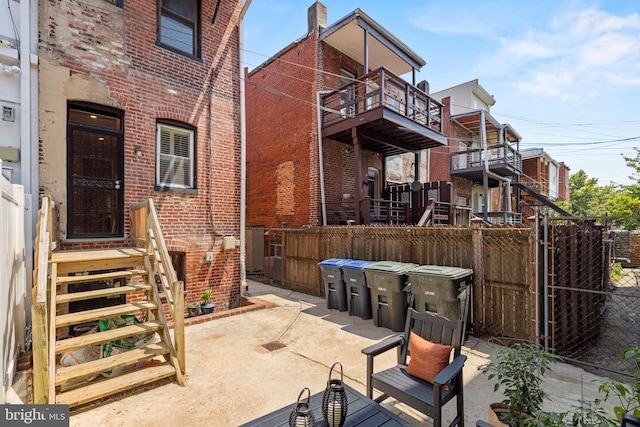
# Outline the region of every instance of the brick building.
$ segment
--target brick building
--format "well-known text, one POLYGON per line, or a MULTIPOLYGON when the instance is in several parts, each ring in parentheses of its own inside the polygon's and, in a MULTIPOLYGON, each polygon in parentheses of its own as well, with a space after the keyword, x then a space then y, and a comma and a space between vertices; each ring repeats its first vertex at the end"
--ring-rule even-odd
POLYGON ((449 140, 447 150, 439 149, 437 154, 432 149, 431 160, 432 175, 434 172, 434 158, 439 160, 438 179, 453 181, 454 201, 458 209, 467 208, 475 215, 494 222, 519 222, 521 218, 510 184, 513 180, 517 180, 521 173, 519 147, 520 135, 509 125, 500 123, 489 113, 496 100, 476 79, 431 94, 434 98, 443 102, 449 114, 448 121, 445 126, 449 140))
POLYGON ((332 25, 327 24, 327 9, 318 1, 308 9, 308 33, 247 74, 247 151, 247 224, 271 227, 334 224, 353 220, 357 224, 400 222, 410 221, 409 205, 422 201, 416 192, 412 196, 406 186, 395 182, 405 174, 421 180, 419 165, 427 163, 420 155, 428 148, 441 146, 447 142, 442 127, 442 105, 432 99, 415 84, 415 73, 426 63, 417 54, 358 8, 332 25), (408 157, 412 162, 399 162, 399 167, 391 173, 387 165, 400 156, 408 157), (401 75, 409 75, 410 83, 404 80, 401 75))
POLYGON ((242 6, 240 0, 176 1, 69 0, 40 3, 40 36, 40 150, 39 154, 40 192, 50 195, 59 207, 61 249, 111 248, 127 245, 130 231, 129 207, 149 197, 153 198, 169 251, 179 278, 185 282, 185 302, 198 301, 204 289, 212 289, 217 309, 222 310, 238 306, 240 298, 240 252, 238 248, 223 249, 223 237, 238 237, 240 233, 241 146, 240 141, 239 16, 242 6))

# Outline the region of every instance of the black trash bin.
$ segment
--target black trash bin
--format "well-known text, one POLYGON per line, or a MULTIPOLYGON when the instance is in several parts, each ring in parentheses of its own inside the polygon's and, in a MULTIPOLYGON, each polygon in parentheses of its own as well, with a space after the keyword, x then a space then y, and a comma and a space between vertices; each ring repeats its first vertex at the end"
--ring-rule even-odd
POLYGON ((374 263, 373 261, 349 260, 341 266, 346 289, 346 294, 349 315, 353 316, 357 316, 363 319, 371 319, 372 317, 370 292, 366 282, 366 277, 363 268, 374 263))
POLYGON ((406 294, 404 290, 407 284, 407 277, 406 272, 416 267, 416 264, 387 261, 381 261, 364 267, 367 285, 371 294, 372 315, 375 326, 388 328, 394 331, 404 331, 405 323, 407 308, 407 301, 406 294))
POLYGON ((469 310, 470 288, 473 270, 465 268, 431 265, 422 265, 407 272, 412 288, 414 299, 414 308, 420 312, 430 311, 453 320, 460 319, 466 322, 469 310))
POLYGON ((332 258, 322 261, 318 264, 321 270, 324 283, 328 309, 336 309, 340 311, 347 311, 348 308, 347 303, 346 290, 341 268, 342 264, 350 260, 337 258, 332 258))

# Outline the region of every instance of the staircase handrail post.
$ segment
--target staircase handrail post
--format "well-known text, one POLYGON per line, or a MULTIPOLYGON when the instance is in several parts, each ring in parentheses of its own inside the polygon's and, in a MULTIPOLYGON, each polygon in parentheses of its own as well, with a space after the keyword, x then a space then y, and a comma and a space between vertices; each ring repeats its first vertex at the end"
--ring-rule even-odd
POLYGON ((184 316, 179 315, 184 312, 184 281, 175 281, 173 284, 173 289, 172 291, 174 299, 174 346, 179 364, 179 368, 184 375, 185 371, 185 360, 186 358, 185 349, 184 316))

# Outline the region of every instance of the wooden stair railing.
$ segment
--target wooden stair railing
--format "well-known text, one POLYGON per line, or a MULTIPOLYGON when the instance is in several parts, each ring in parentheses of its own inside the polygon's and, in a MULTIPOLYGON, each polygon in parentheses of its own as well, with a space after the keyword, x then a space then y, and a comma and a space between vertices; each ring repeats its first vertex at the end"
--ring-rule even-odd
POLYGON ((33 280, 32 299, 33 303, 31 308, 32 318, 33 377, 34 403, 49 403, 49 377, 50 371, 48 367, 49 361, 48 352, 49 348, 48 329, 48 308, 49 260, 57 239, 56 220, 56 208, 50 197, 45 195, 41 197, 36 230, 33 280))
MULTIPOLYGON (((157 269, 154 267, 163 249, 154 251, 144 248, 78 250, 78 251, 51 251, 51 236, 47 232, 51 207, 47 198, 44 198, 39 214, 37 269, 33 277, 37 277, 34 293, 38 297, 32 307, 34 360, 34 404, 66 404, 75 406, 165 378, 174 378, 178 384, 184 385, 182 366, 168 328, 155 278, 157 269), (123 315, 136 322, 67 339, 65 332, 76 325, 109 319, 124 319, 123 315), (69 313, 69 303, 88 301, 97 298, 121 297, 120 304, 69 313), (105 280, 127 281, 120 286, 68 293, 68 285, 105 280), (101 355, 86 360, 79 356, 84 354, 83 350, 100 351, 101 355), (129 346, 125 352, 122 340, 128 340, 129 346), (67 362, 76 358, 76 363, 58 363, 64 358, 67 362), (113 348, 119 350, 108 353, 100 350, 113 348)), ((174 317, 174 327, 180 327, 181 331, 173 331, 184 339, 184 322, 175 321, 178 316, 183 319, 182 309, 182 283, 179 282, 172 287, 173 304, 176 313, 182 314, 174 317)), ((175 277, 172 267, 164 267, 165 274, 175 277)))
MULTIPOLYGON (((149 198, 141 203, 131 206, 131 237, 135 245, 141 245, 146 248, 151 264, 145 266, 154 275, 154 279, 160 282, 174 326, 174 339, 173 343, 181 371, 185 373, 185 348, 184 325, 184 293, 183 282, 178 280, 169 254, 164 239, 153 201, 153 199, 149 198)), ((161 300, 158 295, 158 302, 161 300)))

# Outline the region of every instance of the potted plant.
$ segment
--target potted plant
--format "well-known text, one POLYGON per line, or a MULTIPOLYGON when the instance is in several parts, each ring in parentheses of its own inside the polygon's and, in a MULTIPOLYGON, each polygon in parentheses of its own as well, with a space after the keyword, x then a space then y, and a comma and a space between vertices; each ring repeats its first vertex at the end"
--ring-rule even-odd
POLYGON ((488 421, 495 426, 517 426, 524 425, 524 421, 540 410, 542 404, 547 395, 542 388, 542 379, 552 363, 557 361, 556 356, 527 343, 517 343, 511 346, 498 346, 496 359, 478 368, 491 380, 495 379, 494 392, 498 391, 501 387, 505 398, 501 403, 490 404, 488 421))
POLYGON ((198 315, 200 307, 200 304, 197 302, 192 302, 187 305, 188 311, 190 317, 194 317, 198 315))
POLYGON ((615 417, 618 423, 622 420, 623 415, 628 414, 640 419, 640 347, 631 347, 625 349, 622 354, 622 360, 629 361, 630 367, 627 371, 631 376, 631 387, 613 380, 603 381, 599 387, 599 391, 605 394, 605 402, 611 397, 615 397, 618 403, 614 408, 615 417))
POLYGON ((203 314, 209 314, 213 312, 214 310, 215 305, 211 300, 212 290, 208 289, 203 292, 203 293, 201 297, 202 302, 200 306, 200 309, 203 314))

